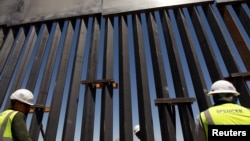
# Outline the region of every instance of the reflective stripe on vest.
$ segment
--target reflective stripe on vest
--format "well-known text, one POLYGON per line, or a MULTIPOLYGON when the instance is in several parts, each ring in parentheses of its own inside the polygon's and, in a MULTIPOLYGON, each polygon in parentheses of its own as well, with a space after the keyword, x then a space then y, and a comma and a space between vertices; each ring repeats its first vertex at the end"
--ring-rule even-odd
POLYGON ((221 105, 212 107, 207 110, 203 112, 201 112, 200 117, 205 131, 206 137, 208 134, 208 125, 250 125, 250 110, 246 108, 239 105, 230 103, 226 103, 221 105))
POLYGON ((11 127, 12 121, 14 117, 17 112, 18 111, 11 110, 7 110, 3 112, 0 115, 0 137, 2 140, 0 141, 12 141, 12 136, 11 127))

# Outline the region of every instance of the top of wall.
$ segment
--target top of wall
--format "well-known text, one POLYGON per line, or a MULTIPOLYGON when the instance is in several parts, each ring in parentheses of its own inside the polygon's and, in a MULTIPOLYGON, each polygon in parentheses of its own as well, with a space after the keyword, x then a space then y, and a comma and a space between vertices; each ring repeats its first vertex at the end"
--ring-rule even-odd
MULTIPOLYGON (((79 16, 95 14, 101 13, 103 15, 117 14, 121 13, 137 11, 142 10, 159 8, 164 7, 168 7, 199 4, 207 2, 214 2, 214 0, 169 0, 167 1, 159 0, 101 0, 45 0, 0 0, 0 25, 15 25, 29 23, 44 21, 65 18, 79 16)), ((240 0, 216 0, 217 3, 237 1, 242 1, 240 0)))

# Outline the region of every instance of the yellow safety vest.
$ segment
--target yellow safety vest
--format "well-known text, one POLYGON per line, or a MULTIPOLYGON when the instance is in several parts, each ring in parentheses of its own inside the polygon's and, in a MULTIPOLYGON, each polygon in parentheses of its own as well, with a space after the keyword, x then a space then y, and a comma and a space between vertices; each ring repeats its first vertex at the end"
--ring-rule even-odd
POLYGON ((236 104, 230 103, 225 103, 227 104, 222 104, 220 105, 211 107, 207 110, 203 112, 201 112, 200 116, 205 132, 207 138, 208 136, 208 125, 250 125, 250 110, 246 108, 236 104))
POLYGON ((11 128, 12 121, 14 117, 17 112, 18 111, 10 110, 5 110, 4 112, 0 113, 0 140, 3 141, 12 141, 12 137, 13 139, 12 135, 11 128))

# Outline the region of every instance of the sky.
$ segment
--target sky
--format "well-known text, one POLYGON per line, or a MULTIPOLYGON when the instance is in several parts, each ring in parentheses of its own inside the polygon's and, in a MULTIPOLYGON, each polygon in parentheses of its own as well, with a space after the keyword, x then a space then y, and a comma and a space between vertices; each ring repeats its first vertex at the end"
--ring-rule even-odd
MULTIPOLYGON (((153 122, 155 137, 155 141, 161 141, 161 134, 159 128, 158 108, 154 105, 154 101, 156 98, 156 93, 154 89, 154 83, 152 66, 151 57, 147 57, 147 69, 149 82, 151 82, 149 90, 150 90, 152 115, 154 115, 153 122)), ((132 39, 129 39, 130 60, 131 80, 131 86, 133 122, 133 126, 139 123, 137 99, 137 95, 135 75, 135 64, 133 63, 135 59, 133 48, 133 43, 132 39)), ((209 77, 205 62, 200 49, 197 38, 194 32, 194 28, 189 18, 189 14, 187 13, 187 9, 183 8, 184 14, 187 18, 187 22, 194 42, 204 76, 207 81, 207 87, 209 88, 212 82, 209 77)), ((185 56, 185 55, 176 24, 176 22, 172 10, 168 10, 173 27, 175 31, 175 36, 178 42, 177 43, 181 58, 182 66, 184 70, 188 70, 187 62, 185 56)), ((70 84, 66 83, 64 88, 63 103, 59 122, 59 126, 57 134, 57 141, 61 140, 63 126, 66 106, 67 96, 70 84)), ((95 118, 95 129, 94 136, 94 141, 99 141, 100 116, 101 90, 97 90, 95 118)), ((215 53, 223 72, 222 72, 224 76, 228 76, 228 73, 219 52, 218 48, 216 47, 215 40, 208 25, 208 21, 204 17, 202 19, 205 24, 207 32, 211 35, 209 38, 214 45, 214 49, 215 53)), ((56 74, 58 70, 63 46, 62 41, 59 47, 60 49, 57 55, 57 60, 53 72, 54 74, 51 79, 51 85, 48 98, 46 105, 50 106, 54 87, 56 79, 56 74)), ((162 26, 158 26, 160 37, 160 41, 163 57, 164 55, 164 65, 166 72, 170 72, 171 72, 165 43, 161 27, 162 26)), ((118 19, 115 17, 114 24, 114 58, 114 66, 118 66, 118 19)), ((114 106, 114 115, 113 113, 114 123, 113 131, 114 133, 113 140, 119 139, 119 106, 114 106)), ((84 55, 84 59, 82 73, 82 80, 86 79, 87 70, 85 66, 89 66, 87 60, 90 44, 90 36, 87 36, 86 44, 86 48, 83 53, 84 55)), ((147 35, 146 23, 144 13, 141 16, 145 42, 145 52, 146 56, 150 56, 149 43, 150 38, 147 35)), ((76 127, 75 140, 80 140, 81 119, 83 103, 79 102, 78 109, 78 116, 76 117, 77 123, 76 127)), ((188 91, 191 97, 195 97, 192 83, 189 71, 184 71, 185 76, 188 86, 188 91)), ((177 141, 183 141, 178 111, 176 106, 177 141)), ((174 99, 175 94, 172 77, 169 73, 166 78, 168 83, 170 97, 174 99)), ((47 46, 45 52, 44 59, 37 83, 41 83, 44 70, 45 62, 48 56, 50 46, 47 46)), ((246 71, 233 43, 228 35, 228 37, 242 72, 246 71)), ((100 28, 101 32, 101 37, 100 52, 104 50, 104 27, 105 29, 104 19, 102 19, 100 28)), ((102 70, 103 66, 102 62, 103 54, 99 53, 99 59, 97 79, 102 79, 102 70)), ((72 72, 74 52, 71 52, 71 57, 66 82, 70 82, 72 72)), ((249 47, 250 45, 250 40, 242 25, 238 21, 238 24, 249 47)), ((115 89, 113 97, 114 101, 114 105, 119 105, 119 89, 115 89)), ((199 112, 197 102, 192 103, 193 115, 195 118, 199 112)), ((131 17, 129 14, 128 21, 129 37, 133 37, 131 17)), ((79 96, 80 101, 84 101, 84 96, 85 86, 82 84, 79 96)), ((119 80, 118 73, 119 69, 118 67, 114 67, 114 78, 117 83, 119 80)), ((64 29, 62 29, 62 36, 61 41, 64 40, 68 23, 64 22, 64 29)), ((79 31, 81 19, 76 21, 75 27, 75 31, 79 31)), ((48 114, 46 113, 43 119, 44 129, 46 129, 46 119, 48 118, 48 114)), ((35 54, 37 50, 37 45, 35 45, 34 53, 31 60, 34 60, 35 60, 35 54)), ((228 6, 237 21, 239 20, 233 11, 232 7, 228 6)), ((201 15, 204 15, 202 8, 198 6, 197 8, 201 15)), ((160 25, 160 20, 156 11, 156 22, 160 25)), ((75 48, 77 44, 77 40, 74 40, 71 48, 75 48)), ((225 32, 228 34, 227 30, 223 24, 222 19, 220 19, 225 32)), ((248 13, 250 15, 249 7, 243 5, 248 13)), ((30 74, 31 66, 26 72, 26 76, 30 74)), ((34 93, 37 94, 40 88, 37 86, 34 93)), ((29 116, 27 122, 29 128, 31 116, 29 116)), ((55 31, 55 23, 52 27, 51 31, 55 31)), ((23 82, 23 87, 27 85, 27 80, 23 82)), ((218 14, 217 8, 213 7, 216 13, 218 14)), ((78 32, 74 32, 74 36, 77 37, 78 32)), ((41 31, 43 30, 46 25, 42 25, 41 31)), ((135 136, 134 137, 134 141, 139 141, 135 136)), ((93 19, 89 19, 89 23, 93 22, 93 19)), ((92 31, 88 30, 88 35, 90 35, 92 31)), ((38 35, 38 39, 41 38, 42 35, 38 35)), ((40 135, 39 141, 43 140, 40 135)), ((90 23, 88 29, 92 26, 90 23)), ((32 65, 32 61, 30 61, 30 66, 32 65)), ((51 37, 48 42, 51 42, 51 37)))

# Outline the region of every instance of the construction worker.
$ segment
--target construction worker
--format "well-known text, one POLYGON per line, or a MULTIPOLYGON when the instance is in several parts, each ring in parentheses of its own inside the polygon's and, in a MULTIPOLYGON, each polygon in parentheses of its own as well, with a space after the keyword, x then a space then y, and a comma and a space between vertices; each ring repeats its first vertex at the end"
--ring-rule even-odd
POLYGON ((195 136, 194 140, 197 141, 207 141, 208 139, 208 125, 250 125, 250 113, 249 109, 237 104, 237 98, 240 94, 233 85, 233 84, 228 81, 224 80, 218 80, 212 84, 211 89, 207 95, 212 96, 214 104, 213 106, 204 111, 200 113, 196 119, 195 126, 195 136))
POLYGON ((17 90, 11 94, 10 98, 11 102, 11 108, 3 111, 0 115, 0 140, 7 141, 31 141, 31 139, 28 131, 26 125, 26 118, 31 106, 33 105, 33 93, 26 89, 19 89, 17 90))
POLYGON ((141 139, 141 135, 140 126, 138 125, 137 124, 134 128, 134 134, 138 137, 136 138, 141 139))

